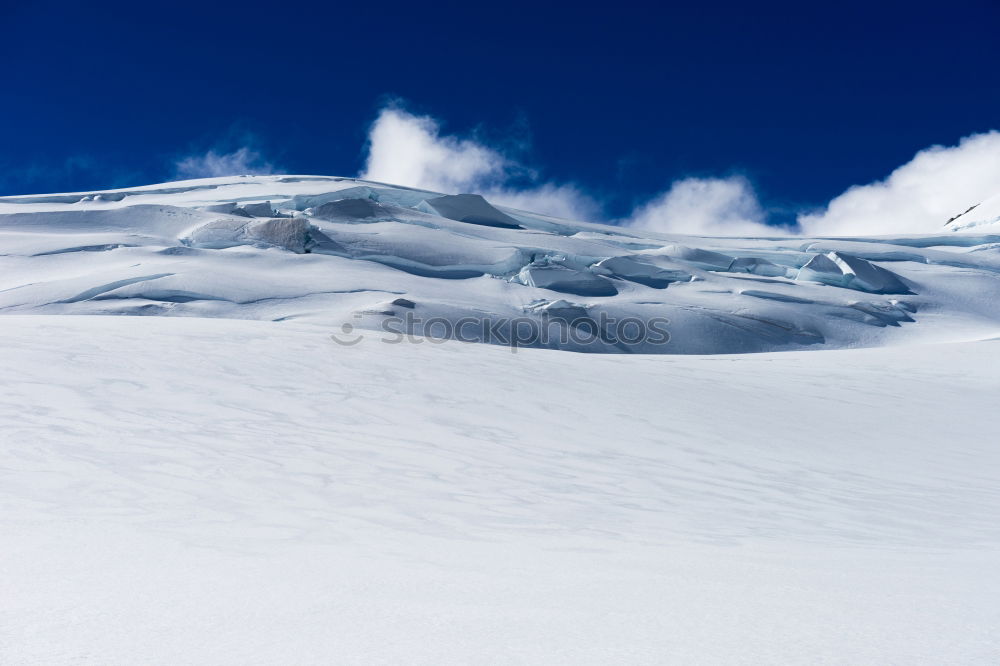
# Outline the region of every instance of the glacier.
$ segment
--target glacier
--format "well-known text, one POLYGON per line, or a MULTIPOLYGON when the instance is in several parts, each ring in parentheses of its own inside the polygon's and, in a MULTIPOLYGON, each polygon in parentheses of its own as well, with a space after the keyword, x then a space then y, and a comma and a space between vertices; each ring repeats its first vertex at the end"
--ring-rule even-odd
POLYGON ((656 663, 997 663, 1000 619, 1000 426, 1000 233, 958 217, 933 235, 840 238, 679 236, 556 218, 501 206, 473 193, 451 194, 324 176, 239 176, 91 192, 1 197, 0 202, 0 659, 4 664, 656 663), (603 328, 607 320, 667 333, 625 341, 603 328))
MULTIPOLYGON (((357 318, 390 293, 413 300, 420 321, 443 318, 455 324, 468 316, 501 321, 525 316, 537 300, 581 299, 590 316, 670 320, 669 343, 603 347, 526 340, 522 344, 580 351, 703 354, 851 348, 975 338, 996 330, 997 309, 979 306, 998 295, 1000 235, 981 235, 960 244, 924 237, 829 239, 782 237, 760 239, 676 237, 552 218, 495 206, 477 194, 446 195, 350 179, 309 176, 252 176, 191 181, 102 192, 0 198, 0 280, 0 313, 192 316, 304 322, 333 327, 349 322, 356 328, 378 330, 384 326, 375 314, 357 318), (905 312, 892 327, 876 312, 905 312), (984 295, 970 303, 967 293, 984 295)), ((423 333, 417 322, 407 332, 423 333)))

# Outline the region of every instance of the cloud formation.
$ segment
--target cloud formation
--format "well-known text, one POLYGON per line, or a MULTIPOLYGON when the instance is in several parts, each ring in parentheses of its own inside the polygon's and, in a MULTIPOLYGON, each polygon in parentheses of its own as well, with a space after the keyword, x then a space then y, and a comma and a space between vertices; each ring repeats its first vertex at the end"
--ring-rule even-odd
POLYGON ((498 152, 472 140, 441 135, 438 123, 430 116, 416 116, 394 106, 381 110, 370 129, 368 140, 368 156, 361 178, 439 192, 452 193, 485 187, 503 179, 512 164, 498 152))
POLYGON ((787 230, 765 224, 767 216, 756 195, 750 182, 743 176, 732 176, 727 178, 686 178, 674 182, 668 190, 635 210, 625 224, 642 229, 658 232, 721 236, 726 235, 776 235, 787 230))
MULTIPOLYGON (((502 206, 569 219, 603 221, 606 215, 600 202, 573 184, 538 182, 536 173, 500 150, 476 140, 443 134, 439 122, 428 116, 417 116, 397 106, 391 106, 381 110, 370 128, 366 163, 360 178, 446 193, 475 192, 502 206)), ((764 225, 766 216, 749 182, 741 177, 699 179, 689 178, 675 182, 669 190, 638 208, 620 223, 655 231, 712 235, 780 233, 778 229, 764 225)))
POLYGON ((238 175, 263 175, 275 173, 275 167, 256 150, 245 146, 231 152, 221 153, 213 149, 203 154, 187 156, 175 162, 175 176, 180 179, 189 179, 238 175))
POLYGON ((602 208, 597 201, 574 185, 545 183, 528 189, 519 189, 511 187, 487 189, 485 196, 496 204, 535 213, 539 213, 560 218, 587 221, 600 221, 603 216, 602 208))
POLYGON ((586 219, 600 214, 600 207, 595 200, 570 184, 538 183, 534 173, 501 151, 476 140, 441 134, 440 123, 428 116, 417 116, 395 105, 381 110, 369 131, 367 159, 360 178, 445 193, 475 192, 483 195, 497 204, 565 218, 586 219), (527 187, 517 187, 512 183, 526 180, 530 183, 527 187))
MULTIPOLYGON (((685 178, 673 182, 666 190, 643 203, 616 223, 656 232, 722 236, 737 236, 798 234, 827 236, 842 235, 920 233, 942 230, 947 220, 1000 191, 1000 131, 968 136, 952 147, 934 146, 918 152, 912 160, 893 171, 884 181, 852 187, 819 211, 801 213, 794 228, 771 225, 767 208, 761 203, 750 181, 744 176, 685 178)), ((596 198, 572 184, 539 181, 536 173, 503 151, 478 140, 444 134, 438 121, 428 116, 417 116, 395 105, 381 110, 370 128, 366 163, 360 178, 446 193, 477 192, 499 205, 565 218, 594 221, 606 221, 604 208, 596 198)))
POLYGON ((948 220, 987 198, 1000 193, 1000 131, 965 136, 956 147, 935 146, 919 151, 912 160, 894 170, 885 180, 867 185, 853 187, 831 201, 823 211, 800 216, 798 220, 802 233, 809 235, 847 235, 912 234, 941 231, 948 220))

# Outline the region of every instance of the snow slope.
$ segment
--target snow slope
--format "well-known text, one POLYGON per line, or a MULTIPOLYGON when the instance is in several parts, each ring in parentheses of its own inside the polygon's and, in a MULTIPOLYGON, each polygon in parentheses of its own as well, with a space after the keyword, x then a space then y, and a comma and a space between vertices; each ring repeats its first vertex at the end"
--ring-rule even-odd
POLYGON ((884 239, 722 239, 659 237, 493 208, 488 203, 341 179, 302 177, 255 177, 170 184, 113 193, 11 197, 0 202, 0 612, 0 664, 657 663, 765 663, 992 664, 1000 660, 1000 455, 996 406, 1000 393, 1000 329, 996 299, 997 237, 975 233, 884 239), (603 355, 397 336, 380 323, 407 312, 453 322, 469 316, 600 320, 600 314, 669 320, 670 342, 549 341, 551 346, 603 355))
POLYGON ((495 207, 476 195, 447 196, 349 179, 302 176, 259 176, 190 181, 110 192, 0 198, 0 313, 182 315, 309 322, 335 327, 346 322, 358 329, 386 330, 386 318, 403 314, 391 302, 404 297, 413 311, 402 330, 497 343, 513 338, 511 329, 458 328, 464 319, 526 323, 522 344, 585 351, 663 353, 724 353, 848 347, 979 338, 997 330, 1000 289, 1000 235, 948 233, 933 237, 829 239, 810 238, 730 239, 657 236, 626 229, 571 222, 495 207), (669 343, 626 334, 610 323, 634 317, 649 330, 660 320, 669 320, 669 343), (599 321, 601 334, 589 340, 539 334, 546 326, 596 329, 599 321))
POLYGON ((210 318, 4 317, 0 503, 5 547, 0 551, 0 651, 4 664, 647 663, 996 663, 1000 617, 1000 456, 996 444, 1000 342, 881 349, 726 356, 597 356, 457 343, 334 345, 314 326, 210 318))
POLYGON ((948 221, 945 227, 952 231, 990 231, 994 233, 1000 231, 1000 194, 987 199, 948 221))

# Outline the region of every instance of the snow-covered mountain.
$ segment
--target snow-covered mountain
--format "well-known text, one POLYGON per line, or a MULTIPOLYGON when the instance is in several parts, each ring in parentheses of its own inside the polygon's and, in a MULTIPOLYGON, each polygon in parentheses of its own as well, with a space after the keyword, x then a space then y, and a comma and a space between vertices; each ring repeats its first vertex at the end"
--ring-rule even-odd
POLYGON ((306 176, 257 176, 200 180, 104 192, 0 198, 0 313, 174 315, 294 321, 377 330, 388 329, 481 341, 603 352, 720 353, 873 346, 918 341, 964 340, 992 334, 1000 320, 995 301, 1000 295, 1000 232, 913 237, 832 239, 789 237, 755 239, 674 237, 557 219, 494 206, 477 195, 445 195, 349 179, 306 176), (645 333, 660 327, 670 335, 637 335, 637 319, 645 333), (629 320, 634 330, 625 331, 617 323, 629 320))
POLYGON ((474 195, 449 196, 345 178, 259 176, 191 181, 105 192, 4 197, 0 209, 0 664, 658 663, 998 663, 1000 615, 1000 424, 1000 237, 981 229, 895 238, 713 238, 661 236, 496 207, 474 195))
POLYGON ((949 220, 945 226, 949 231, 970 231, 1000 233, 1000 193, 979 203, 949 220))

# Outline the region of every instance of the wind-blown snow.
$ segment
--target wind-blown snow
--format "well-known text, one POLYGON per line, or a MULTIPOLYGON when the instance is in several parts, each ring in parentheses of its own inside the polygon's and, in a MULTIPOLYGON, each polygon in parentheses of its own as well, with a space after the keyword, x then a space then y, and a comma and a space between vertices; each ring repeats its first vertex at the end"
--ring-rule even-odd
POLYGON ((1000 391, 999 237, 984 230, 879 238, 699 238, 577 223, 506 208, 488 200, 326 177, 264 176, 190 181, 110 192, 9 197, 0 200, 0 643, 3 664, 654 663, 997 663, 1000 619, 1000 453, 995 413, 1000 391), (626 343, 603 333, 591 341, 522 340, 525 350, 386 333, 383 322, 405 316, 451 322, 524 318, 583 330, 607 317, 666 324, 670 341, 626 343))

